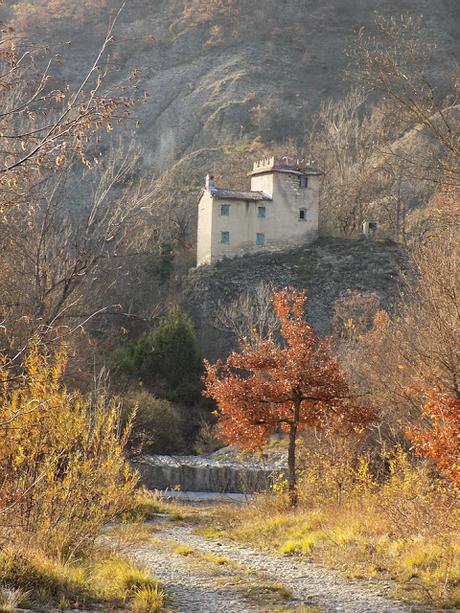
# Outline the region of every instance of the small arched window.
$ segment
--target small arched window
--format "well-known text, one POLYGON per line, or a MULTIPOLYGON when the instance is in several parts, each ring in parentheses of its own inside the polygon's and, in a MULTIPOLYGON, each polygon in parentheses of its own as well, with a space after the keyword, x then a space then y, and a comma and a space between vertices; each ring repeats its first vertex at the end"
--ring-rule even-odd
POLYGON ((307 188, 308 186, 308 176, 304 175, 300 175, 299 182, 300 187, 303 188, 307 188))

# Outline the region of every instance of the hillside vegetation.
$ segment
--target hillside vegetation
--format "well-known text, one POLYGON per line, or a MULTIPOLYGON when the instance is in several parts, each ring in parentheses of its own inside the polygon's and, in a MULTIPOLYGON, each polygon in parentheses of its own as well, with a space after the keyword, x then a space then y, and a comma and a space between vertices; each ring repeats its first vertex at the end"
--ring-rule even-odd
POLYGON ((307 290, 307 312, 309 320, 317 331, 324 335, 332 331, 335 304, 349 291, 376 295, 377 305, 390 310, 394 308, 399 298, 403 272, 407 265, 404 253, 398 245, 391 242, 376 242, 363 240, 329 239, 324 238, 312 245, 275 254, 263 254, 223 261, 211 267, 204 267, 194 270, 186 277, 183 298, 183 307, 193 315, 201 345, 206 348, 206 356, 213 359, 221 356, 234 345, 235 339, 232 331, 222 326, 219 315, 227 309, 241 295, 257 296, 261 284, 278 289, 290 286, 307 290))
MULTIPOLYGON (((372 31, 376 11, 389 15, 401 14, 424 15, 427 30, 440 49, 429 74, 444 83, 456 54, 459 8, 454 0, 440 0, 434 12, 428 0, 394 0, 383 5, 377 0, 358 2, 354 0, 292 0, 282 3, 272 0, 256 3, 239 0, 232 2, 189 0, 132 0, 126 4, 117 28, 111 64, 115 84, 134 68, 141 71, 141 87, 148 95, 146 102, 136 110, 143 126, 137 137, 144 143, 143 169, 147 172, 158 172, 196 150, 208 150, 206 164, 213 164, 213 148, 259 138, 265 143, 296 139, 310 128, 322 101, 328 98, 339 99, 349 90, 346 74, 348 63, 344 50, 361 27, 372 31)), ((38 0, 32 3, 19 1, 7 2, 8 13, 21 30, 52 48, 70 39, 71 47, 58 47, 63 60, 61 77, 74 82, 97 53, 110 14, 121 4, 114 0, 88 0, 83 3, 75 3, 68 0, 38 0)))
MULTIPOLYGON (((409 598, 438 607, 459 605, 460 311, 460 151, 458 46, 459 4, 453 0, 402 0, 387 2, 348 0, 268 0, 259 4, 243 0, 84 0, 0 1, 0 99, 0 609, 91 607, 153 613, 165 608, 166 596, 154 576, 164 557, 144 520, 164 510, 153 495, 136 492, 137 478, 127 459, 140 453, 209 453, 228 443, 252 449, 287 434, 288 482, 281 476, 268 503, 266 497, 220 520, 230 536, 290 555, 311 555, 334 567, 347 562, 363 578, 391 576, 408 587, 419 586, 409 598), (320 198, 320 238, 314 245, 226 261, 195 271, 196 197, 207 170, 214 171, 219 185, 244 188, 251 163, 259 157, 286 155, 313 162, 323 171, 320 198), (145 540, 149 571, 125 561, 104 546, 115 540, 145 540), (378 221, 376 241, 361 238, 363 220, 378 221)), ((215 593, 209 581, 192 595, 198 610, 215 593)), ((174 591, 178 576, 161 572, 174 591)), ((174 532, 193 539, 186 525, 174 532)), ((177 543, 176 556, 192 553, 177 543)))

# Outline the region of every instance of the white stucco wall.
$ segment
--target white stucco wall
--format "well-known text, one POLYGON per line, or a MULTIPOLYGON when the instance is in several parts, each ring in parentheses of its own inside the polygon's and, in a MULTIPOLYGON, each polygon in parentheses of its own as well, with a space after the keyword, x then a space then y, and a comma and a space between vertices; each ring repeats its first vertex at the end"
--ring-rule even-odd
MULTIPOLYGON (((271 221, 272 230, 269 243, 266 247, 279 248, 293 246, 310 242, 316 238, 318 234, 319 206, 319 192, 320 180, 318 176, 308 176, 308 187, 300 188, 299 177, 293 174, 273 173, 273 213, 271 221), (299 220, 299 209, 306 209, 306 220, 299 220)), ((264 175, 259 175, 253 178, 251 189, 259 189, 260 181, 264 175)))
POLYGON ((281 173, 268 173, 252 177, 251 190, 272 194, 272 201, 259 201, 213 200, 209 191, 204 192, 199 204, 198 229, 197 265, 211 263, 223 258, 263 251, 278 250, 310 242, 316 238, 318 233, 319 184, 321 180, 316 176, 308 176, 308 188, 300 188, 298 175, 281 173), (230 238, 229 244, 221 244, 221 232, 229 232, 230 238), (261 246, 256 244, 256 237, 258 233, 264 234, 265 244, 261 246), (229 216, 221 216, 221 205, 229 205, 229 216), (265 218, 259 218, 257 209, 264 205, 266 212, 265 218), (299 209, 306 209, 307 219, 303 221, 299 219, 299 209))
POLYGON ((266 243, 270 235, 271 221, 273 217, 272 201, 249 202, 232 200, 216 200, 213 207, 212 240, 212 262, 226 256, 228 257, 243 254, 253 249, 259 250, 264 248, 256 245, 256 233, 264 234, 266 243), (221 232, 230 232, 230 244, 221 244, 221 232), (224 203, 230 207, 228 216, 222 216, 220 212, 224 203), (258 217, 258 207, 265 207, 265 219, 258 217))
POLYGON ((213 200, 210 193, 206 189, 203 193, 198 205, 198 216, 197 239, 197 265, 207 264, 211 263, 211 249, 212 227, 212 220, 213 200))

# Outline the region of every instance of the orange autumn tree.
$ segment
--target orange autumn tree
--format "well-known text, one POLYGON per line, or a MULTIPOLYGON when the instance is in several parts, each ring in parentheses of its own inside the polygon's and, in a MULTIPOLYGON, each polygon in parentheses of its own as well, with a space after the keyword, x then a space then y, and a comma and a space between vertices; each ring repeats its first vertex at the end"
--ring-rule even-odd
POLYGON ((254 344, 243 338, 240 351, 231 353, 224 364, 221 360, 212 365, 206 362, 205 395, 215 400, 218 405, 220 434, 227 443, 238 443, 248 448, 255 448, 265 443, 270 435, 279 427, 289 434, 288 461, 288 483, 290 503, 293 507, 297 502, 296 447, 298 430, 307 427, 338 431, 345 433, 360 430, 368 423, 372 415, 372 409, 356 403, 346 379, 331 349, 330 339, 320 340, 304 318, 306 297, 305 292, 289 288, 274 293, 273 306, 280 325, 280 343, 270 336, 267 340, 258 339, 254 344))
POLYGON ((447 475, 456 486, 460 488, 460 398, 434 390, 428 390, 426 394, 426 398, 422 408, 423 416, 429 419, 431 423, 429 428, 425 429, 420 427, 414 428, 407 433, 408 438, 412 442, 417 453, 431 459, 441 471, 447 475))

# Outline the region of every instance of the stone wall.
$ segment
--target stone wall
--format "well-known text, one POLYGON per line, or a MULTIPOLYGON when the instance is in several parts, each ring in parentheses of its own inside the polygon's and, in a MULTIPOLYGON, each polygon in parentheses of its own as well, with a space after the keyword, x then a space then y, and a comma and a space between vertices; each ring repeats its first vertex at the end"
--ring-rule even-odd
POLYGON ((179 489, 183 491, 201 492, 240 493, 248 494, 268 490, 281 471, 280 467, 251 463, 241 463, 220 461, 194 456, 143 456, 132 461, 135 468, 139 471, 143 485, 150 489, 167 490, 179 489))

